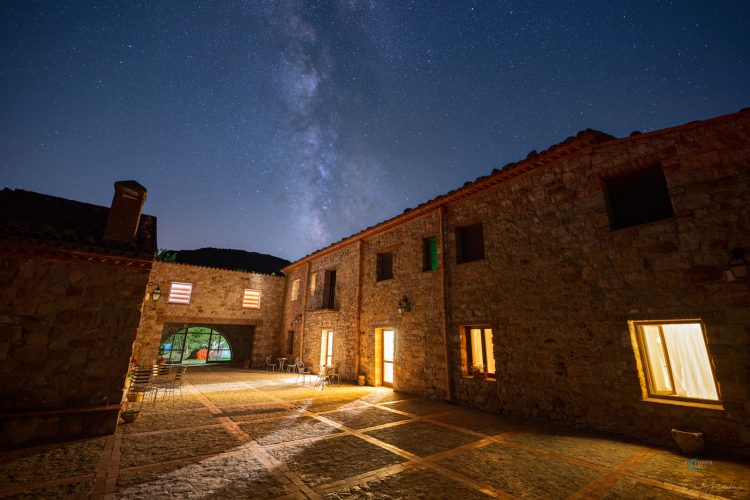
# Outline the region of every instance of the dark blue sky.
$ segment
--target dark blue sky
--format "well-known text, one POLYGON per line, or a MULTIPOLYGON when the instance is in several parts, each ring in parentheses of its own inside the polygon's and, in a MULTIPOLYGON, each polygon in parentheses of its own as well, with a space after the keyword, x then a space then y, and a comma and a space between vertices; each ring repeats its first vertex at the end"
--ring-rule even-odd
POLYGON ((213 2, 205 1, 2 2, 0 15, 0 187, 21 188, 108 206, 115 180, 135 179, 150 189, 145 211, 159 217, 159 246, 176 250, 209 246, 254 250, 294 259, 525 156, 530 149, 541 150, 587 127, 620 136, 734 112, 750 105, 750 1, 535 2, 374 2, 213 2))

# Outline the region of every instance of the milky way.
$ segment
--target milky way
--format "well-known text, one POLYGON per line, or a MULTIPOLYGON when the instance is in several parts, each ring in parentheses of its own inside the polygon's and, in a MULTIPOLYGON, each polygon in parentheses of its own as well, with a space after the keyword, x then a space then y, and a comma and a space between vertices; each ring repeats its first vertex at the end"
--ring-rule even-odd
POLYGON ((750 5, 746 2, 457 2, 347 2, 75 2, 4 2, 0 8, 0 187, 21 188, 104 205, 110 202, 114 180, 136 179, 150 189, 145 211, 159 217, 159 247, 177 249, 210 246, 254 250, 294 259, 525 156, 530 149, 544 149, 585 127, 622 136, 731 112, 750 105, 750 5))

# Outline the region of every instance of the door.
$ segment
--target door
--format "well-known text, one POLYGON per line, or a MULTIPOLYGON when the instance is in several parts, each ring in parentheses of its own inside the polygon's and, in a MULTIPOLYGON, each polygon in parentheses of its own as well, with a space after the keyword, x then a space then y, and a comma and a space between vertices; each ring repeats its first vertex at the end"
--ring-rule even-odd
POLYGON ((395 345, 395 332, 392 330, 383 330, 383 386, 393 387, 394 375, 395 345))

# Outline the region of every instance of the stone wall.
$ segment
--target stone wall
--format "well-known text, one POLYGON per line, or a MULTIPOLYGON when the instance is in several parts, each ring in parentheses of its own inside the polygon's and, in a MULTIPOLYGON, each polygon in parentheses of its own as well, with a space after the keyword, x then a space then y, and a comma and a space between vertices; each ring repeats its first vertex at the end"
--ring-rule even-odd
MULTIPOLYGON (((276 355, 280 353, 279 341, 286 280, 282 277, 173 263, 155 262, 148 283, 158 284, 163 293, 159 301, 151 301, 147 295, 143 302, 141 319, 132 354, 141 361, 155 361, 160 345, 167 337, 186 326, 206 326, 216 330, 226 337, 232 349, 234 365, 252 356, 252 367, 263 367, 266 354, 276 355), (168 300, 171 281, 193 283, 190 305, 170 304, 168 300), (261 290, 261 309, 250 309, 241 307, 245 288, 261 290)), ((148 287, 149 294, 153 290, 154 284, 148 287)))
POLYGON ((0 397, 0 448, 114 433, 132 345, 139 320, 141 302, 148 278, 148 270, 74 258, 64 252, 39 254, 34 247, 0 246, 0 397))
MULTIPOLYGON (((727 282, 723 277, 732 248, 750 248, 750 142, 749 138, 750 112, 729 117, 585 147, 484 189, 432 203, 436 210, 412 217, 407 214, 366 231, 289 266, 290 279, 300 278, 303 288, 311 269, 340 268, 341 306, 335 311, 307 311, 304 315, 304 357, 318 360, 321 328, 340 330, 345 344, 342 359, 351 374, 360 364, 373 384, 375 331, 385 326, 397 331, 396 388, 432 397, 447 397, 466 405, 613 432, 663 444, 670 443, 671 427, 703 430, 708 448, 741 455, 750 451, 750 296, 748 282, 727 282), (705 325, 709 349, 721 395, 721 409, 645 400, 628 321, 698 319, 705 325), (673 217, 623 229, 612 230, 603 179, 657 164, 663 169, 674 211, 673 217), (481 380, 467 377, 461 332, 466 325, 483 325, 492 328, 498 378, 481 380), (483 224, 485 259, 456 264, 456 228, 477 223, 483 224), (440 271, 421 272, 421 239, 440 230, 439 211, 444 210, 441 236, 446 240, 440 271), (394 252, 394 279, 375 282, 376 253, 394 252), (412 301, 412 311, 400 316, 394 310, 402 293, 412 301), (443 356, 443 333, 448 336, 448 360, 443 356), (448 387, 443 381, 446 368, 450 374, 448 387), (443 291, 446 314, 443 319, 443 291)), ((297 308, 286 306, 284 323, 289 325, 297 308)))

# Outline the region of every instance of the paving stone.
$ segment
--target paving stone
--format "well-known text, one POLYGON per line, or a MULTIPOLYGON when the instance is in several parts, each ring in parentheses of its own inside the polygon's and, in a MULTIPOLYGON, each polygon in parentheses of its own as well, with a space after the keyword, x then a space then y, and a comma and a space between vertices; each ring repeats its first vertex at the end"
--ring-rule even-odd
POLYGON ((358 499, 362 498, 373 499, 404 499, 427 498, 459 499, 464 500, 491 498, 479 491, 464 485, 431 469, 423 468, 417 468, 412 470, 406 471, 370 481, 363 484, 346 488, 324 495, 324 499, 333 500, 358 499))
POLYGON ((124 438, 121 447, 121 459, 120 466, 124 468, 179 459, 183 458, 234 451, 241 445, 233 435, 223 428, 211 428, 209 429, 179 429, 172 432, 149 435, 131 435, 124 438))
POLYGON ((0 498, 18 500, 33 500, 44 499, 63 498, 80 499, 89 498, 94 481, 77 481, 69 483, 63 485, 49 486, 36 489, 30 489, 26 492, 16 494, 4 495, 0 493, 0 498))
POLYGON ((293 493, 297 489, 287 480, 282 481, 268 472, 267 468, 259 461, 251 456, 249 452, 243 452, 216 456, 194 463, 163 467, 146 471, 124 472, 119 475, 117 483, 118 498, 129 499, 148 499, 158 497, 190 498, 273 498, 293 493))
POLYGON ((281 460, 307 484, 311 486, 317 486, 402 462, 404 459, 388 451, 353 436, 343 436, 315 442, 269 449, 272 455, 281 460))
POLYGON ((231 418, 234 422, 246 422, 264 419, 291 417, 299 414, 299 410, 294 410, 284 406, 273 404, 268 405, 245 407, 233 407, 224 411, 220 414, 216 415, 217 417, 224 416, 231 418))
POLYGON ((1 453, 0 458, 0 489, 23 483, 34 483, 42 480, 51 480, 63 478, 95 474, 105 442, 107 438, 95 438, 56 446, 24 449, 1 453))
POLYGON ((611 500, 628 500, 636 498, 640 500, 672 500, 688 498, 693 498, 693 497, 676 492, 643 483, 630 478, 624 478, 617 482, 612 489, 604 494, 602 499, 611 500))
POLYGON ((273 402, 273 399, 260 391, 250 389, 248 390, 242 390, 215 392, 205 394, 208 400, 219 408, 228 408, 239 405, 245 404, 267 402, 273 402))
POLYGON ((438 415, 430 418, 443 422, 477 432, 489 435, 497 435, 512 431, 516 431, 527 428, 527 424, 516 419, 502 416, 483 411, 463 408, 458 408, 454 406, 455 411, 442 415, 438 415))
POLYGON ((479 440, 476 436, 450 429, 424 421, 417 421, 404 424, 366 432, 366 434, 416 455, 423 457, 464 445, 479 440))
POLYGON ((165 419, 165 412, 144 411, 136 421, 132 423, 120 423, 120 427, 126 434, 183 428, 207 425, 217 424, 218 422, 214 416, 204 407, 186 411, 174 411, 165 419))
POLYGON ((624 461, 635 453, 644 450, 643 446, 620 441, 615 438, 600 437, 558 429, 552 429, 548 431, 526 432, 510 435, 507 439, 539 449, 545 450, 573 457, 593 463, 610 467, 614 467, 624 461))
POLYGON ((312 417, 301 416, 303 417, 280 419, 269 421, 246 423, 240 424, 241 429, 251 436, 257 442, 262 445, 270 445, 283 442, 294 441, 314 437, 318 437, 335 433, 342 432, 337 429, 312 417))
POLYGON ((323 414, 324 417, 340 423, 353 429, 362 429, 379 425, 405 420, 410 417, 386 410, 377 407, 367 406, 328 413, 323 414))
POLYGON ((426 400, 422 399, 410 399, 408 400, 395 402, 383 406, 419 416, 424 416, 447 411, 454 410, 455 406, 439 401, 426 400))
POLYGON ((596 471, 541 456, 498 443, 492 443, 484 447, 465 452, 440 460, 439 463, 453 471, 507 492, 515 496, 529 498, 561 498, 569 495, 580 489, 599 475, 596 471))

